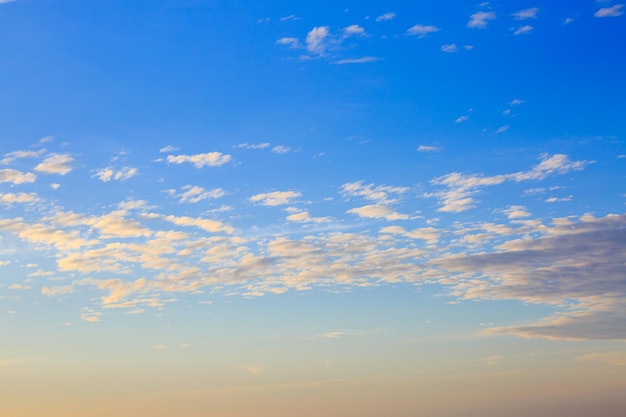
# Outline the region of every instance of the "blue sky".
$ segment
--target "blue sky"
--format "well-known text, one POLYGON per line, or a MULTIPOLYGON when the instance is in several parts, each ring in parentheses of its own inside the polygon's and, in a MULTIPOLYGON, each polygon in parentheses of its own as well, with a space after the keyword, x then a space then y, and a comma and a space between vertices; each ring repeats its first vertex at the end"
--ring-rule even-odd
POLYGON ((513 404, 537 415, 619 415, 626 373, 625 185, 626 6, 618 1, 526 2, 299 2, 134 1, 0 0, 0 312, 3 341, 0 345, 0 383, 12 388, 0 396, 7 415, 172 415, 206 415, 211 403, 223 415, 276 415, 277 407, 306 416, 319 403, 327 415, 402 415, 451 416, 463 412, 497 415, 513 404))

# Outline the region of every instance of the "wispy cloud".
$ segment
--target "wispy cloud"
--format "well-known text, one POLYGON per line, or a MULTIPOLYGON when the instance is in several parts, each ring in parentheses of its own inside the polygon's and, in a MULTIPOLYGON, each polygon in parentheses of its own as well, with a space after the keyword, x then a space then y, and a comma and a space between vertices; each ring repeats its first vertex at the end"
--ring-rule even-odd
POLYGON ((489 21, 495 20, 497 16, 496 16, 495 12, 485 12, 482 11, 474 13, 470 16, 470 21, 468 22, 467 27, 472 28, 477 28, 481 29, 487 27, 489 21))
POLYGON ((249 198, 250 202, 258 203, 265 206, 275 206, 289 204, 292 200, 301 196, 301 193, 296 191, 277 191, 273 192, 257 194, 249 198))
POLYGON ((388 21, 393 20, 396 16, 396 14, 392 12, 388 12, 376 17, 375 21, 377 22, 388 21))
POLYGON ((74 169, 71 164, 74 160, 70 155, 66 154, 51 154, 35 167, 34 170, 45 174, 51 174, 66 175, 74 169))
POLYGON ((535 7, 531 8, 525 9, 519 11, 512 14, 515 18, 517 20, 536 19, 539 11, 539 8, 535 7))
POLYGON ((409 35, 417 36, 418 38, 422 38, 432 33, 440 31, 440 30, 437 26, 417 24, 408 29, 406 33, 409 35))
POLYGON ((624 4, 617 4, 615 5, 610 7, 604 8, 602 8, 595 12, 594 16, 599 18, 608 17, 616 17, 621 16, 624 12, 623 13, 624 4))
POLYGON ((192 155, 167 155, 167 162, 174 164, 192 163, 197 168, 201 168, 206 166, 215 167, 223 165, 231 161, 231 156, 227 154, 223 154, 220 152, 211 152, 192 155))

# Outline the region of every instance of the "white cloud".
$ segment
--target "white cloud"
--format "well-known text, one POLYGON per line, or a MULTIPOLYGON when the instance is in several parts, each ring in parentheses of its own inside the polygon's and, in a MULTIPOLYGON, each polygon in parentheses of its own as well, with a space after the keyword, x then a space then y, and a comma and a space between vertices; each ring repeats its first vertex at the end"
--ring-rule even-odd
POLYGON ((75 160, 69 155, 67 154, 51 154, 35 167, 34 170, 40 172, 47 174, 54 174, 65 175, 73 170, 70 164, 75 160))
POLYGON ((420 145, 417 150, 420 152, 436 152, 440 151, 440 148, 436 146, 420 145))
POLYGON ((458 48, 456 44, 445 44, 441 46, 441 50, 444 52, 453 53, 458 51, 458 48))
POLYGON ((291 147, 283 146, 284 145, 273 146, 272 151, 274 153, 281 154, 285 154, 290 152, 293 149, 291 147))
POLYGON ((300 47, 300 43, 298 39, 293 37, 281 37, 283 38, 279 38, 276 42, 277 44, 289 46, 291 48, 298 48, 300 47))
POLYGON ((349 64, 357 64, 375 62, 381 60, 382 60, 382 58, 370 56, 364 56, 366 57, 356 58, 352 58, 339 60, 334 62, 334 64, 340 64, 338 65, 349 64))
POLYGON ((365 35, 365 29, 362 27, 356 24, 345 27, 343 30, 343 35, 344 37, 357 36, 361 36, 365 35))
POLYGON ((17 185, 25 183, 31 183, 35 182, 36 178, 35 174, 29 172, 25 173, 11 169, 0 169, 0 183, 7 182, 17 185))
POLYGON ((409 215, 398 213, 386 206, 376 205, 368 205, 353 209, 346 211, 349 213, 355 214, 360 217, 367 218, 383 218, 389 221, 400 220, 405 220, 409 219, 409 215))
POLYGON ((595 12, 594 16, 599 18, 606 17, 617 17, 623 14, 624 13, 622 9, 624 8, 624 4, 616 4, 616 5, 606 8, 602 8, 595 12))
POLYGON ((505 125, 500 127, 496 130, 495 134, 500 134, 505 132, 510 129, 508 128, 511 126, 507 125, 505 125))
POLYGON ((0 194, 0 203, 7 205, 11 205, 15 203, 19 203, 23 204, 36 202, 40 200, 35 193, 18 193, 16 194, 12 193, 0 194))
POLYGON ((231 160, 231 156, 227 154, 223 154, 220 152, 211 152, 192 155, 167 155, 167 162, 176 164, 191 163, 197 168, 201 168, 205 166, 215 167, 223 165, 227 163, 231 160))
POLYGON ((387 12, 382 15, 378 16, 375 20, 376 22, 389 21, 395 18, 396 16, 396 14, 392 12, 387 12))
POLYGON ((539 8, 535 7, 534 8, 530 8, 521 10, 512 14, 515 18, 517 20, 536 19, 537 17, 537 13, 539 12, 539 8))
POLYGON ((440 29, 435 26, 430 25, 426 25, 416 24, 407 30, 407 34, 417 36, 418 38, 422 38, 428 35, 428 34, 438 32, 440 29))
POLYGON ((468 22, 467 27, 472 28, 485 28, 490 20, 495 20, 497 15, 493 12, 481 12, 483 11, 474 13, 470 17, 470 21, 468 22))
POLYGON ((265 206, 276 206, 281 205, 288 204, 294 199, 301 196, 301 193, 296 191, 274 191, 276 192, 263 193, 252 196, 249 200, 253 202, 258 203, 265 206))
POLYGON ((262 143, 256 144, 251 144, 245 143, 237 145, 237 148, 252 149, 264 149, 270 146, 270 143, 266 142, 262 143))
POLYGON ((209 190, 202 188, 204 187, 187 185, 181 188, 185 190, 175 195, 181 203, 197 203, 204 200, 213 199, 217 199, 223 197, 225 194, 224 190, 220 188, 209 190))
POLYGON ((286 217, 286 221, 287 220, 291 222, 304 223, 322 223, 330 221, 330 217, 311 217, 307 211, 300 211, 290 215, 286 217))
POLYGON ((108 167, 99 170, 92 176, 97 178, 103 182, 108 182, 112 180, 124 181, 138 174, 138 170, 135 168, 124 167, 118 170, 108 167))
POLYGON ((315 27, 307 34, 306 39, 306 46, 308 51, 314 54, 321 56, 325 55, 326 50, 328 46, 326 42, 330 34, 328 26, 323 26, 319 27, 315 27))
POLYGON ((362 181, 351 183, 346 183, 341 186, 341 194, 345 197, 362 197, 368 200, 376 202, 378 204, 391 204, 398 201, 397 197, 409 191, 409 188, 405 187, 398 187, 381 185, 377 186, 373 184, 364 185, 362 181), (396 198, 391 198, 391 195, 396 195, 396 198))
POLYGON ((8 153, 4 156, 6 157, 0 160, 0 165, 7 165, 19 159, 30 158, 34 158, 42 156, 46 152, 45 149, 41 149, 37 151, 16 151, 8 153))
POLYGON ((520 27, 514 31, 514 35, 528 34, 529 33, 534 29, 533 26, 527 25, 525 25, 520 27))
POLYGON ((541 162, 528 171, 522 171, 514 173, 501 175, 496 175, 487 177, 480 175, 466 175, 455 172, 432 180, 432 184, 438 184, 447 186, 448 190, 425 195, 438 197, 442 205, 438 210, 444 212, 462 212, 474 207, 475 202, 472 196, 475 194, 480 187, 498 185, 507 181, 522 182, 520 181, 540 180, 554 174, 564 174, 573 170, 582 170, 590 162, 586 161, 570 161, 566 155, 558 154, 550 156, 546 154, 540 156, 541 162))
POLYGON ((180 150, 180 148, 169 145, 167 145, 159 150, 160 153, 167 153, 174 152, 180 150))

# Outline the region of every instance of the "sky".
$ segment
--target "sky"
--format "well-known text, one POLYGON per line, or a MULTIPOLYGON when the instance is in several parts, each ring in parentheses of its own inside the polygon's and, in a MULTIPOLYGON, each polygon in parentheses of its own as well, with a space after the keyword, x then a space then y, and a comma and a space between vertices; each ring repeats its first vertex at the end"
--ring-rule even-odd
POLYGON ((13 417, 141 416, 372 416, 620 416, 626 406, 626 80, 626 6, 621 0, 525 1, 364 1, 67 0, 0 0, 0 414, 13 417))

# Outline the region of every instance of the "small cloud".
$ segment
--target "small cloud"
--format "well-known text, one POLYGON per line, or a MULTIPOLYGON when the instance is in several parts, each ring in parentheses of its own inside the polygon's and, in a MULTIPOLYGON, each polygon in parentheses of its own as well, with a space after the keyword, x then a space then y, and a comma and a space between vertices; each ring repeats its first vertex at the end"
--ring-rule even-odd
POLYGON ((573 195, 571 195, 569 196, 560 198, 552 197, 545 200, 546 203, 565 202, 570 201, 573 199, 573 195))
POLYGON ((239 364, 235 366, 236 368, 244 371, 252 375, 253 375, 257 376, 261 374, 264 368, 260 365, 253 365, 239 364))
POLYGON ((428 34, 438 32, 440 29, 435 26, 429 25, 425 25, 417 24, 408 29, 406 33, 409 35, 417 36, 418 38, 422 38, 428 35, 428 34))
POLYGON ((265 143, 253 144, 251 144, 245 143, 237 145, 237 148, 252 149, 264 149, 270 146, 270 143, 266 142, 265 143))
POLYGON ((215 167, 223 165, 227 163, 231 160, 231 156, 220 152, 211 152, 207 153, 190 155, 167 155, 167 162, 175 164, 192 163, 197 168, 201 168, 205 166, 215 167))
POLYGON ((165 153, 174 152, 179 150, 181 149, 170 145, 167 145, 159 150, 159 153, 165 153))
POLYGON ((65 175, 73 170, 70 164, 75 160, 69 155, 67 154, 52 154, 34 168, 35 171, 41 172, 45 174, 52 174, 65 175))
POLYGON ((534 8, 530 8, 522 10, 519 11, 512 14, 515 18, 517 20, 536 19, 537 17, 537 13, 539 12, 539 8, 535 7, 534 8))
POLYGON ((276 43, 281 45, 285 45, 291 48, 295 49, 300 47, 300 43, 298 39, 293 37, 284 37, 277 40, 276 43))
POLYGON ((469 116, 465 115, 463 115, 459 117, 455 120, 455 123, 461 123, 466 121, 469 120, 469 116))
POLYGON ((440 148, 436 146, 420 145, 417 150, 417 151, 422 152, 436 152, 440 151, 440 148))
POLYGON ((382 58, 369 56, 364 56, 366 57, 348 59, 344 59, 334 62, 334 64, 342 65, 347 64, 357 64, 375 62, 381 60, 382 60, 382 58))
POLYGON ((319 27, 315 27, 307 34, 306 41, 306 47, 308 51, 319 56, 325 55, 326 50, 328 46, 326 41, 329 36, 330 32, 328 26, 323 26, 319 27))
POLYGON ((355 214, 363 218, 383 218, 389 221, 401 220, 405 220, 409 219, 409 215, 398 213, 386 206, 376 205, 367 205, 361 207, 352 209, 347 211, 348 213, 355 214))
POLYGON ((138 170, 135 168, 124 167, 116 171, 112 168, 108 167, 107 168, 103 168, 97 171, 92 177, 96 177, 103 182, 108 182, 112 180, 124 181, 134 176, 138 173, 138 170))
POLYGON ((496 130, 495 134, 500 134, 505 132, 510 129, 508 128, 511 126, 507 125, 505 125, 500 127, 496 130))
POLYGON ((382 15, 378 16, 375 20, 376 22, 389 21, 395 18, 396 16, 396 14, 392 12, 387 12, 382 15))
POLYGON ((526 25, 519 27, 516 31, 515 29, 514 35, 528 34, 529 33, 533 30, 533 26, 527 25, 526 25))
POLYGON ((458 51, 458 48, 456 44, 445 44, 441 46, 441 50, 444 52, 453 53, 458 51))
POLYGON ((291 149, 293 148, 285 146, 279 145, 272 148, 272 152, 275 153, 280 154, 284 154, 288 153, 293 150, 291 149))
POLYGON ((490 20, 495 20, 497 15, 493 12, 481 12, 483 11, 474 13, 470 16, 470 20, 467 25, 467 27, 472 28, 478 28, 480 29, 485 28, 490 20))
POLYGON ((602 8, 595 12, 594 16, 599 18, 606 17, 617 17, 623 14, 624 13, 622 10, 624 6, 624 4, 616 4, 616 5, 606 8, 602 8))
POLYGON ((344 37, 357 36, 364 36, 365 32, 364 28, 356 24, 347 27, 343 29, 343 35, 344 37))
POLYGON ((276 206, 281 205, 288 204, 294 199, 301 196, 301 193, 296 191, 274 191, 276 192, 263 193, 252 196, 249 200, 255 203, 258 203, 265 206, 276 206))

